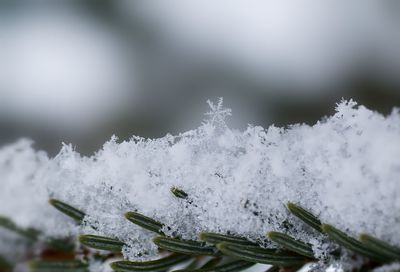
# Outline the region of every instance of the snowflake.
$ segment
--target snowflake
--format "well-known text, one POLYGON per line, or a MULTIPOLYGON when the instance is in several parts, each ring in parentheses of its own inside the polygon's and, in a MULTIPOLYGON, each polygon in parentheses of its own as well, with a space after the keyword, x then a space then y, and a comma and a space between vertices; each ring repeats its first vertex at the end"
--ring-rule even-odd
POLYGON ((209 117, 205 120, 205 123, 210 124, 217 127, 225 127, 226 125, 226 121, 227 117, 232 115, 232 110, 229 108, 225 108, 223 105, 223 99, 224 98, 220 97, 217 104, 215 104, 211 101, 207 99, 207 102, 210 108, 210 111, 204 114, 209 117))

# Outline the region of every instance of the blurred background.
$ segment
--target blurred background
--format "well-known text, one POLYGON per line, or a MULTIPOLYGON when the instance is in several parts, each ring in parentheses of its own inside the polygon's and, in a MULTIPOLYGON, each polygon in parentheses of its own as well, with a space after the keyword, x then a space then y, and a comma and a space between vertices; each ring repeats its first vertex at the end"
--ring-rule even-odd
POLYGON ((322 117, 333 113, 335 104, 343 98, 351 98, 381 113, 389 113, 394 106, 400 106, 400 1, 394 0, 228 0, 165 0, 161 1, 105 0, 0 0, 0 146, 22 137, 31 137, 36 143, 36 148, 45 149, 53 156, 61 148, 61 142, 73 143, 80 152, 90 155, 115 133, 122 141, 134 135, 154 138, 195 128, 200 124, 208 107, 205 100, 224 97, 224 104, 232 108, 231 127, 242 129, 249 123, 265 126, 273 124, 281 126, 299 122, 314 123, 322 117))

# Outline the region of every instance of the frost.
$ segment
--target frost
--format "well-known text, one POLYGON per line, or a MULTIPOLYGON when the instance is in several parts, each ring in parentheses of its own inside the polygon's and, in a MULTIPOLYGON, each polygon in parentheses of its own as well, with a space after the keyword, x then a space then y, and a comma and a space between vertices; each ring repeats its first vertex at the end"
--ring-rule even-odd
POLYGON ((266 242, 265 233, 272 230, 284 231, 311 244, 317 256, 326 256, 333 246, 321 235, 311 234, 311 230, 288 213, 284 205, 289 201, 298 203, 319 216, 322 221, 333 225, 355 236, 363 231, 395 245, 400 245, 399 211, 400 207, 400 115, 397 109, 385 117, 351 101, 338 103, 334 115, 311 126, 299 124, 286 128, 250 126, 244 131, 231 130, 224 121, 232 112, 222 107, 222 100, 216 105, 210 103, 211 111, 207 119, 199 128, 174 136, 170 135, 157 139, 148 139, 133 137, 128 141, 118 142, 117 136, 105 143, 102 149, 90 157, 82 156, 69 145, 64 145, 59 154, 53 158, 49 158, 42 152, 34 151, 29 141, 23 140, 0 149, 0 174, 2 189, 0 193, 0 214, 10 217, 21 226, 39 228, 45 235, 56 236, 83 233, 91 233, 119 238, 127 244, 122 251, 126 259, 151 258, 157 256, 157 249, 150 241, 154 234, 135 225, 124 219, 124 212, 136 210, 165 224, 167 234, 195 240, 200 231, 239 234, 255 241, 266 242), (48 197, 57 198, 85 212, 87 216, 81 226, 75 226, 74 222, 47 205, 48 197), (169 190, 173 187, 179 188, 189 195, 188 199, 177 199, 169 190), (293 225, 293 229, 287 230, 287 223, 293 225))

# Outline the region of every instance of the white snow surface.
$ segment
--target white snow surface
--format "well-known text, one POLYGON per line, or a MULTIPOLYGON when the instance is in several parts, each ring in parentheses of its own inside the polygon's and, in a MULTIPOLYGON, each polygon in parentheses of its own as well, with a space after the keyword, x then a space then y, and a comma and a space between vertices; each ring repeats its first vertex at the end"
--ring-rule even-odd
MULTIPOLYGON (((273 230, 283 231, 312 244, 317 255, 324 255, 330 246, 324 237, 315 233, 287 211, 286 203, 290 201, 301 205, 320 217, 322 222, 331 224, 355 237, 363 231, 395 245, 400 245, 400 114, 398 108, 386 117, 351 101, 343 101, 337 105, 335 114, 322 120, 314 125, 297 124, 286 128, 250 126, 244 131, 230 129, 224 121, 232 112, 222 107, 222 99, 217 105, 210 103, 211 111, 199 128, 175 136, 170 135, 157 139, 147 139, 134 136, 128 141, 119 142, 114 136, 92 157, 81 156, 71 145, 64 145, 56 157, 50 158, 43 152, 34 150, 30 140, 22 140, 0 149, 0 214, 9 217, 22 227, 33 227, 41 230, 47 236, 61 236, 89 233, 118 238, 126 243, 123 252, 126 259, 153 258, 157 256, 157 249, 150 241, 155 234, 136 226, 124 218, 124 212, 136 210, 165 224, 169 229, 165 228, 167 235, 196 239, 200 231, 237 234, 258 241, 264 241, 266 232, 273 230), (86 216, 82 226, 76 226, 73 220, 57 211, 47 203, 49 197, 59 199, 85 212, 86 216), (175 186, 189 194, 189 200, 176 198, 169 190, 175 186), (294 224, 293 229, 287 231, 285 221, 294 224), (146 251, 145 257, 138 257, 146 251)), ((0 244, 0 255, 9 246, 0 244)))

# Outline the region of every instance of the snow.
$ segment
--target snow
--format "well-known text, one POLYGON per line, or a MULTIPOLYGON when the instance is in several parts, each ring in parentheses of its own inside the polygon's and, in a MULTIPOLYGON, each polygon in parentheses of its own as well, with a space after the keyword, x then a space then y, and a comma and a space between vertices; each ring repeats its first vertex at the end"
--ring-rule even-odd
MULTIPOLYGON (((147 139, 135 136, 128 141, 119 142, 117 137, 112 137, 97 153, 90 157, 81 156, 71 145, 64 145, 56 157, 50 158, 43 152, 33 150, 31 141, 21 140, 0 150, 0 174, 2 189, 0 193, 0 214, 10 217, 21 226, 38 228, 47 236, 57 236, 86 233, 115 237, 127 243, 122 252, 127 259, 141 259, 154 258, 157 254, 157 249, 150 241, 155 234, 141 228, 124 219, 124 212, 136 210, 165 224, 165 234, 195 240, 201 231, 238 234, 255 241, 266 242, 265 234, 272 229, 285 232, 312 244, 317 256, 326 256, 332 246, 323 235, 315 233, 287 211, 285 204, 290 201, 301 205, 320 217, 322 222, 331 224, 355 237, 363 231, 395 245, 400 245, 399 211, 400 207, 400 160, 400 113, 396 108, 387 117, 350 101, 343 101, 338 104, 334 115, 323 119, 314 125, 296 124, 286 128, 250 126, 244 131, 230 129, 226 124, 226 120, 231 114, 231 110, 223 108, 222 100, 215 105, 210 102, 211 111, 199 128, 175 136, 170 135, 157 139, 147 139), (87 215, 81 226, 75 226, 74 222, 48 205, 48 197, 56 198, 84 211, 87 215), (169 190, 175 186, 189 194, 188 199, 177 198, 169 190), (287 231, 285 221, 294 224, 293 228, 287 231)), ((0 245, 0 254, 5 246, 0 245)))

